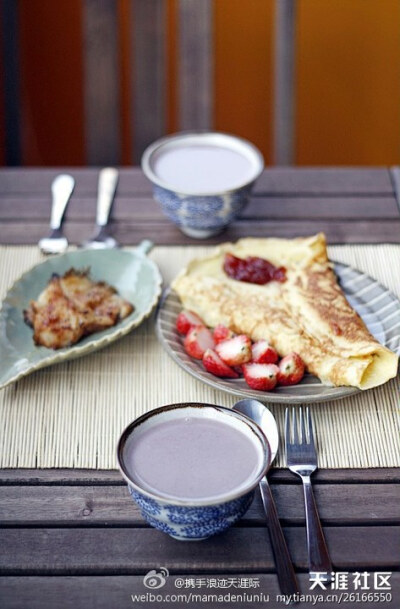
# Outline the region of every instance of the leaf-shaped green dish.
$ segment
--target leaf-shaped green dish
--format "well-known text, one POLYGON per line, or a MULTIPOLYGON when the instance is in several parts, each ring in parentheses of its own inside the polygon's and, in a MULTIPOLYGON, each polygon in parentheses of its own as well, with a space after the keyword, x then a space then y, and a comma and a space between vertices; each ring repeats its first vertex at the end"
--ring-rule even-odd
POLYGON ((132 251, 115 249, 103 250, 83 250, 68 252, 62 255, 49 258, 22 275, 9 290, 3 302, 0 314, 0 389, 38 369, 88 354, 105 346, 125 335, 138 326, 145 318, 149 316, 156 305, 161 294, 162 280, 159 270, 155 263, 147 258, 146 254, 152 245, 149 241, 145 241, 132 251), (32 329, 24 323, 23 312, 31 300, 35 300, 46 286, 53 273, 62 274, 71 268, 80 269, 89 268, 91 279, 105 281, 117 289, 118 293, 133 304, 135 309, 128 317, 111 328, 89 335, 73 346, 54 351, 34 344, 32 329))

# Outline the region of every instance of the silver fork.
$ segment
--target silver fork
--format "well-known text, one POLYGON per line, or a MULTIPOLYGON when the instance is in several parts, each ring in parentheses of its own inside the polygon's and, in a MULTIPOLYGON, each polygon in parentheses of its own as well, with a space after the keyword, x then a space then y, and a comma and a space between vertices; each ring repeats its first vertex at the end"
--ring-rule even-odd
POLYGON ((306 411, 306 424, 304 420, 302 408, 300 406, 298 415, 296 415, 296 409, 292 407, 292 418, 288 407, 285 411, 285 437, 287 464, 290 470, 301 478, 303 483, 307 536, 308 555, 310 579, 315 578, 313 574, 318 573, 321 581, 331 581, 332 566, 320 521, 312 488, 310 475, 317 469, 317 457, 313 434, 311 417, 308 407, 306 411), (299 418, 300 435, 298 429, 298 420, 299 418))
POLYGON ((65 210, 74 188, 75 182, 73 177, 67 174, 61 174, 54 179, 51 186, 52 194, 52 204, 50 226, 51 231, 48 237, 40 239, 38 244, 43 254, 59 254, 65 251, 68 246, 68 242, 61 229, 62 222, 65 210))
POLYGON ((99 174, 97 203, 96 220, 96 231, 94 236, 90 239, 82 243, 82 247, 92 249, 105 249, 118 247, 118 242, 109 234, 108 223, 116 189, 118 180, 118 170, 112 167, 108 167, 101 170, 99 174))

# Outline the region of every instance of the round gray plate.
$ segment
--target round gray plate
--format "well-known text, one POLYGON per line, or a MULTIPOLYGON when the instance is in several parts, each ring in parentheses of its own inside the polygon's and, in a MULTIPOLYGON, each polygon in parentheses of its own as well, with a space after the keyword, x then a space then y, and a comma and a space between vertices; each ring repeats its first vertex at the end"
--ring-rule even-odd
MULTIPOLYGON (((253 397, 265 402, 284 403, 307 403, 327 401, 347 397, 358 392, 358 388, 346 387, 330 387, 322 384, 319 379, 307 373, 299 385, 275 388, 272 392, 255 391, 248 387, 244 379, 221 379, 207 372, 203 367, 201 361, 192 359, 185 353, 182 340, 175 328, 175 320, 182 307, 179 298, 173 291, 167 290, 158 309, 156 324, 158 338, 168 353, 182 368, 195 377, 213 387, 242 397, 253 397)), ((400 355, 400 302, 390 291, 369 276, 346 265, 335 262, 335 270, 339 283, 351 306, 360 314, 371 333, 380 343, 400 355)))

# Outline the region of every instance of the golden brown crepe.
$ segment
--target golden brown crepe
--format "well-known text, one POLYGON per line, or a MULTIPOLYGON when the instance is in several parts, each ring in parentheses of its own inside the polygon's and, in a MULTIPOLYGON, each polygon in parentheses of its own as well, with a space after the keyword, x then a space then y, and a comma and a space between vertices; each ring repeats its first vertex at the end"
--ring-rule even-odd
POLYGON ((324 384, 337 386, 344 385, 367 389, 379 385, 396 376, 399 357, 374 339, 360 317, 349 304, 338 284, 327 255, 325 236, 321 233, 312 237, 289 240, 245 238, 234 244, 228 243, 221 245, 213 256, 192 261, 173 282, 172 286, 179 296, 185 308, 192 310, 202 317, 205 323, 212 327, 222 322, 237 333, 245 333, 255 340, 266 338, 276 349, 281 357, 294 350, 301 355, 309 371, 319 377, 324 384), (227 251, 240 258, 251 256, 263 258, 277 266, 286 266, 286 282, 272 281, 264 285, 251 284, 231 279, 223 270, 224 255, 227 251))

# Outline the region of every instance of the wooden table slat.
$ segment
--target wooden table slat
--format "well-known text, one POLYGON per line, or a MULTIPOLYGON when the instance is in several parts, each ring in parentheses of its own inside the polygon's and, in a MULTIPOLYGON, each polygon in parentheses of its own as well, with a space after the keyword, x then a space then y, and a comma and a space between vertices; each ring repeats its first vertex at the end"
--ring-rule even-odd
MULTIPOLYGON (((267 221, 274 219, 288 220, 309 218, 313 220, 323 219, 350 220, 399 219, 399 211, 394 196, 350 197, 316 197, 270 196, 260 195, 252 197, 240 216, 240 220, 263 219, 267 221)), ((0 222, 19 221, 34 222, 41 221, 48 225, 51 208, 51 194, 43 195, 34 194, 27 199, 24 195, 5 195, 1 196, 0 215, 0 222)), ((150 220, 167 221, 156 199, 140 195, 133 198, 123 194, 115 197, 112 213, 112 222, 117 223, 125 221, 132 221, 133 207, 135 220, 150 220)), ((68 205, 64 221, 64 228, 68 227, 69 222, 77 221, 91 224, 95 223, 96 200, 95 195, 75 197, 68 205)))
MULTIPOLYGON (((256 183, 254 190, 256 194, 264 193, 275 194, 312 195, 316 196, 325 194, 342 195, 360 195, 364 196, 379 195, 393 195, 394 190, 388 168, 283 168, 275 167, 266 169, 256 183)), ((70 173, 75 177, 76 181, 74 196, 80 196, 84 194, 95 194, 97 190, 98 170, 94 169, 70 167, 61 168, 31 168, 15 169, 9 168, 0 170, 0 194, 45 194, 49 192, 52 179, 61 172, 70 173)), ((118 187, 118 194, 140 193, 151 195, 151 184, 145 177, 139 167, 119 168, 120 176, 118 187)))
POLYGON ((393 188, 388 168, 369 168, 299 167, 267 168, 257 182, 255 192, 316 194, 328 193, 335 194, 360 194, 365 195, 376 194, 393 193, 393 188))
MULTIPOLYGON (((0 490, 0 524, 10 526, 62 526, 90 526, 94 525, 115 526, 146 526, 145 522, 136 503, 131 500, 126 486, 33 486, 28 488, 23 486, 2 486, 0 490)), ((375 484, 354 485, 318 484, 314 483, 314 492, 322 521, 328 525, 351 524, 400 524, 400 484, 388 484, 381 487, 377 493, 375 484)), ((272 487, 280 519, 291 525, 305 525, 304 503, 301 485, 273 484, 272 487)), ((258 491, 254 501, 244 518, 239 521, 238 526, 256 525, 265 526, 265 517, 258 491)))
MULTIPOLYGON (((192 544, 180 542, 152 528, 66 528, 36 529, 19 527, 2 530, 2 550, 0 556, 0 574, 112 574, 145 573, 157 563, 166 566, 172 572, 199 573, 203 572, 220 573, 227 571, 236 572, 275 572, 275 566, 266 528, 250 527, 245 528, 233 527, 219 535, 197 544, 195 553, 192 544)), ((323 527, 333 563, 336 569, 397 569, 400 538, 400 526, 360 526, 356 527, 323 527)), ((305 527, 283 527, 290 553, 297 570, 306 570, 308 565, 305 527)))

